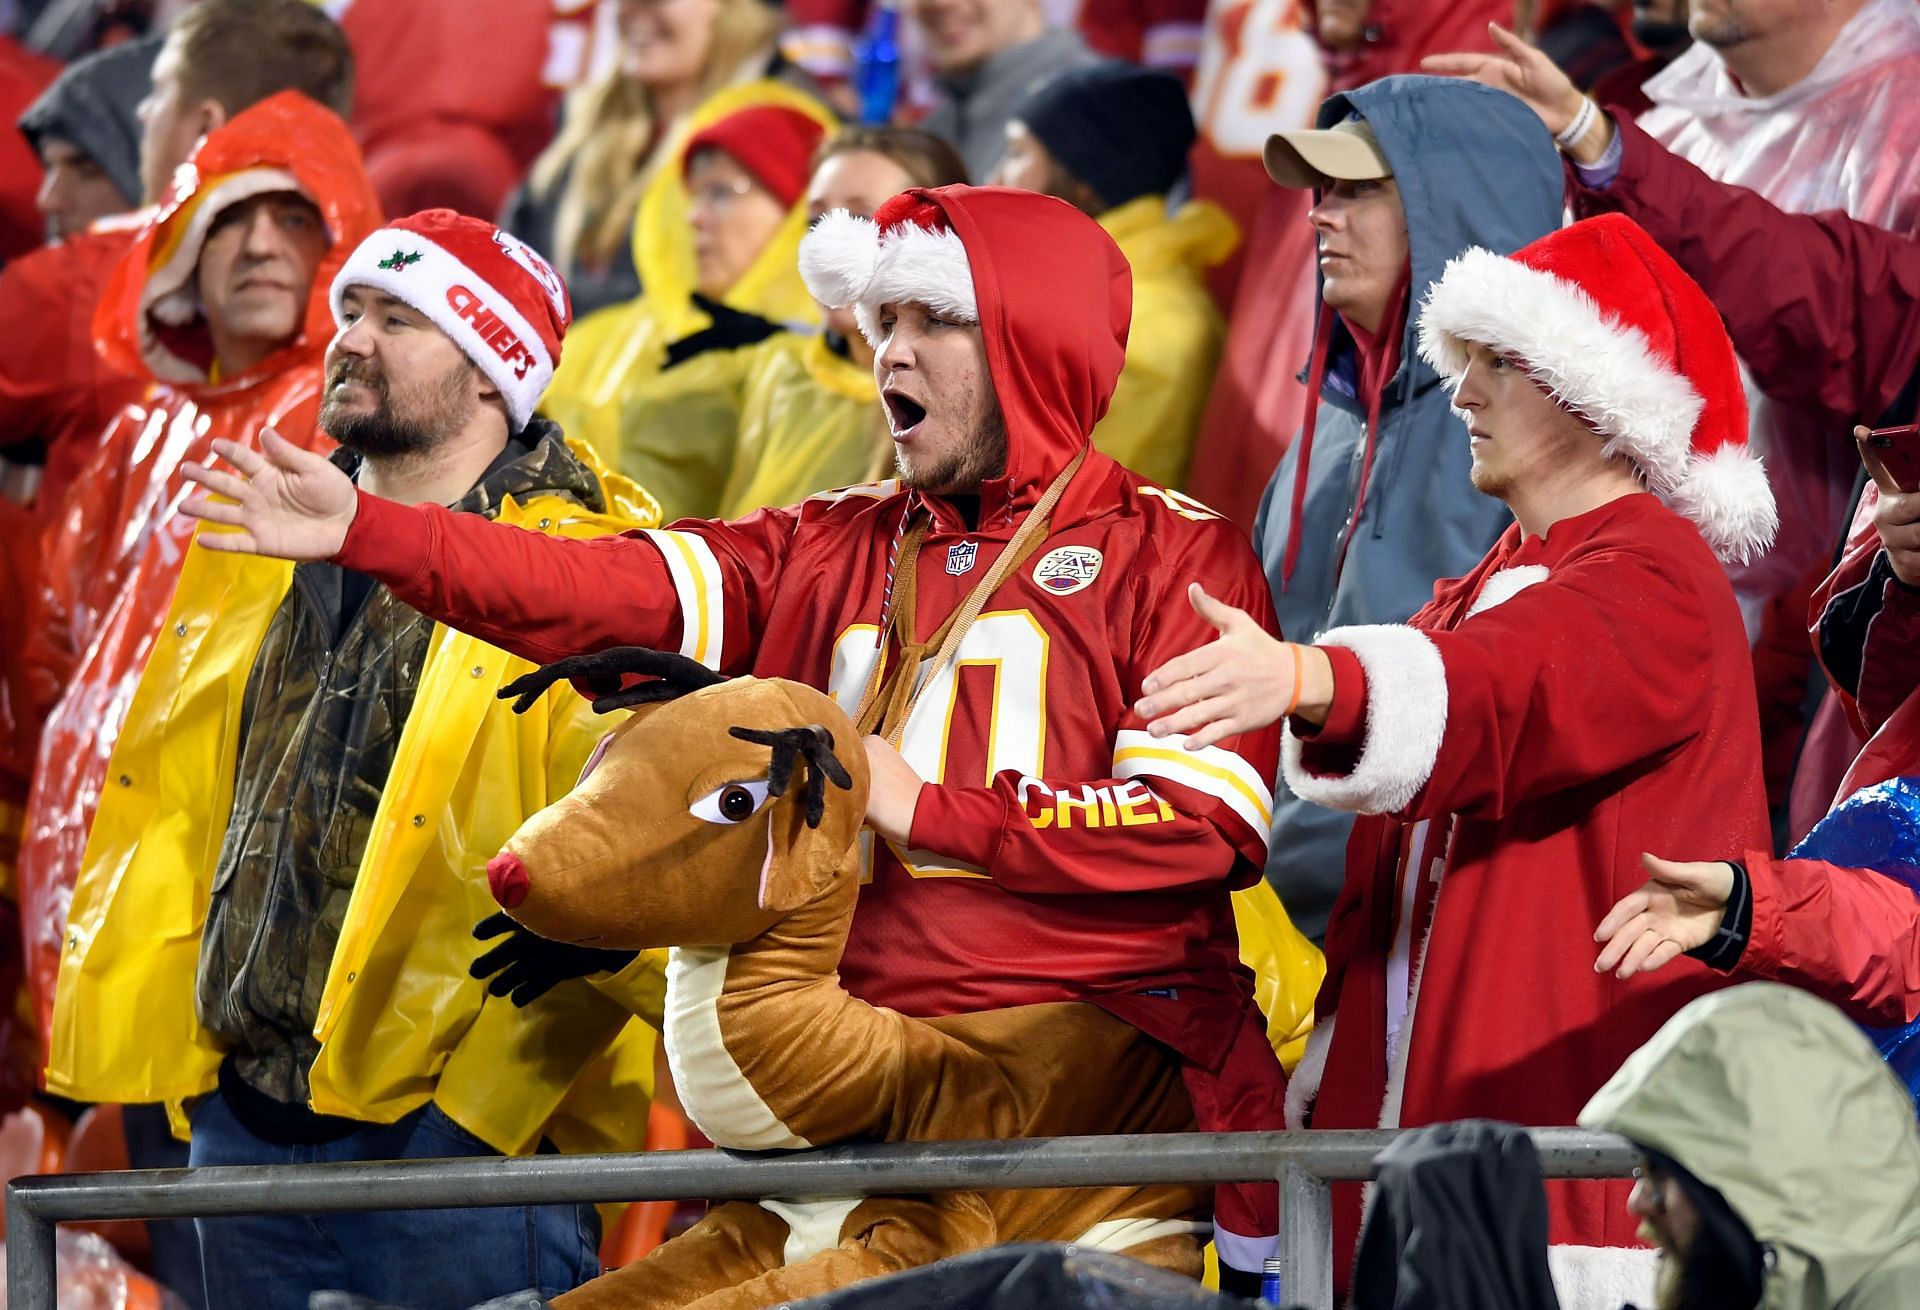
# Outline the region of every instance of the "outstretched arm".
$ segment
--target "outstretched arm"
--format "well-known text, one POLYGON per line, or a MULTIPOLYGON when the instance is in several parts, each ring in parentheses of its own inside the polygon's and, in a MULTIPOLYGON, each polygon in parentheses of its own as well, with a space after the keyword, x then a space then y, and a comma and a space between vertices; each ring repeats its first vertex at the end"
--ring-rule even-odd
POLYGON ((1873 871, 1808 860, 1774 860, 1756 851, 1741 868, 1723 862, 1683 863, 1642 856, 1650 880, 1616 904, 1596 931, 1595 940, 1604 944, 1594 967, 1623 977, 1655 970, 1688 952, 1723 972, 1793 984, 1835 1003, 1859 1023, 1881 1026, 1907 1023, 1920 1016, 1920 899, 1898 881, 1873 871), (1729 905, 1737 912, 1742 896, 1751 902, 1744 932, 1734 931, 1736 949, 1715 954, 1714 939, 1728 936, 1729 905))
POLYGON ((188 464, 185 475, 212 493, 188 502, 185 511, 226 531, 202 532, 197 539, 211 549, 257 553, 301 561, 326 559, 378 579, 405 603, 433 618, 539 663, 630 644, 680 651, 713 667, 737 671, 751 654, 754 611, 776 567, 785 525, 768 515, 736 525, 703 525, 696 531, 634 533, 584 540, 547 535, 432 506, 406 506, 358 491, 339 467, 267 433, 259 454, 222 441, 215 447, 238 473, 188 464), (697 613, 697 622, 683 623, 682 612, 697 613))

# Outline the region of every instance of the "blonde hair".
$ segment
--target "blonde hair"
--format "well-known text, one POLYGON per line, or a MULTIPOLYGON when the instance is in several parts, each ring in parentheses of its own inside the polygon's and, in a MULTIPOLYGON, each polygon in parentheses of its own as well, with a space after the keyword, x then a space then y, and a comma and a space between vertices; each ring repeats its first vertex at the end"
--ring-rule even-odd
MULTIPOLYGON (((635 213, 649 180, 662 162, 657 148, 673 124, 658 122, 647 92, 617 69, 600 81, 578 89, 568 99, 559 134, 533 166, 529 184, 536 197, 545 197, 565 178, 555 215, 553 256, 563 271, 609 263, 631 239, 635 213)), ((780 13, 762 0, 721 0, 714 17, 709 58, 699 86, 696 105, 724 87, 760 76, 769 64, 780 25, 780 13)))

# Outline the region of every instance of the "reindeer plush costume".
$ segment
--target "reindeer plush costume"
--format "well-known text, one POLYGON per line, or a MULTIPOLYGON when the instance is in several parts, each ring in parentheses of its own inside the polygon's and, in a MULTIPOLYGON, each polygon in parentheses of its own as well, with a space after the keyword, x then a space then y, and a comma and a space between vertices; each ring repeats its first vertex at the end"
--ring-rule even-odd
MULTIPOLYGON (((1175 1056, 1125 1023, 1090 1003, 1048 1003, 921 1021, 853 999, 836 976, 859 885, 859 841, 869 779, 856 728, 831 697, 790 680, 723 679, 682 656, 627 650, 563 661, 508 688, 530 703, 556 678, 642 671, 665 676, 596 699, 596 708, 647 705, 612 733, 574 792, 528 821, 488 867, 495 898, 524 926, 550 939, 618 950, 671 946, 664 1036, 677 1087, 690 1116, 720 1146, 743 1149, 799 1148, 841 1141, 993 1138, 1187 1130, 1194 1124, 1175 1056)), ((725 1310, 771 1305, 1001 1241, 1072 1240, 1197 1274, 1206 1229, 1206 1188, 1119 1188, 727 1203, 651 1255, 559 1299, 564 1310, 689 1306, 725 1310)))

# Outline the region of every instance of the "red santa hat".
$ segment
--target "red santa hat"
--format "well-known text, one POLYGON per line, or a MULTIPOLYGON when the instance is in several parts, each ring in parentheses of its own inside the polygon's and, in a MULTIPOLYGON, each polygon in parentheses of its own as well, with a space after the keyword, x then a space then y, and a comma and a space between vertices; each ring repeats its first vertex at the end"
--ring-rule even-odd
POLYGON ((1614 213, 1575 223, 1504 257, 1479 247, 1454 258, 1428 292, 1419 320, 1419 352, 1434 370, 1455 384, 1466 370, 1468 342, 1515 357, 1541 386, 1606 438, 1608 453, 1622 453, 1638 467, 1651 490, 1690 519, 1722 560, 1746 561, 1771 545, 1778 515, 1761 460, 1748 448, 1746 402, 1735 354, 1718 313, 1700 287, 1634 222, 1614 213))
POLYGON ((408 304, 442 329, 499 390, 515 430, 525 427, 553 375, 572 313, 564 281, 549 263, 525 243, 489 222, 434 208, 393 222, 364 239, 345 263, 331 285, 331 304, 336 322, 341 322, 344 292, 351 286, 368 287, 408 304))
POLYGON ((882 203, 871 221, 840 210, 824 215, 800 243, 800 272, 812 296, 831 308, 853 308, 861 334, 876 348, 881 339, 875 316, 883 304, 918 303, 948 318, 969 323, 979 323, 978 305, 967 249, 938 205, 909 191, 882 203))

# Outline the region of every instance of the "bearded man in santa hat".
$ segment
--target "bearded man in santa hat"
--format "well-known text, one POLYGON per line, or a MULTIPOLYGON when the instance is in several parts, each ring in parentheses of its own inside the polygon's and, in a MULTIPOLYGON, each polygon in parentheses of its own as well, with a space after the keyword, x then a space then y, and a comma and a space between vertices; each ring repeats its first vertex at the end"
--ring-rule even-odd
MULTIPOLYGON (((1758 733, 1745 631, 1721 563, 1765 548, 1776 520, 1760 461, 1746 449, 1745 408, 1732 347, 1706 295, 1631 221, 1612 214, 1570 226, 1505 258, 1477 248, 1452 261, 1421 312, 1420 352, 1453 387, 1478 489, 1507 503, 1517 521, 1468 576, 1438 583, 1433 600, 1406 624, 1334 628, 1308 646, 1285 643, 1194 585, 1189 598, 1220 635, 1148 676, 1138 710, 1154 736, 1181 735, 1191 747, 1286 718, 1282 767, 1300 797, 1360 814, 1327 938, 1328 977, 1316 1006, 1320 1024, 1288 1095, 1289 1124, 1344 1128, 1412 1126, 1476 1115, 1535 1125, 1568 1124, 1625 1058, 1686 1003, 1722 981, 1698 962, 1625 982, 1593 971, 1590 924, 1643 879, 1638 857, 1676 838, 1729 859, 1768 843, 1758 733)), ((1634 1241, 1626 1180, 1549 1183, 1555 1244, 1604 1249, 1562 1254, 1566 1306, 1583 1305, 1599 1284, 1650 1301, 1652 1252, 1618 1250, 1634 1241)), ((1359 1188, 1335 1204, 1341 1269, 1359 1218, 1359 1188)))

